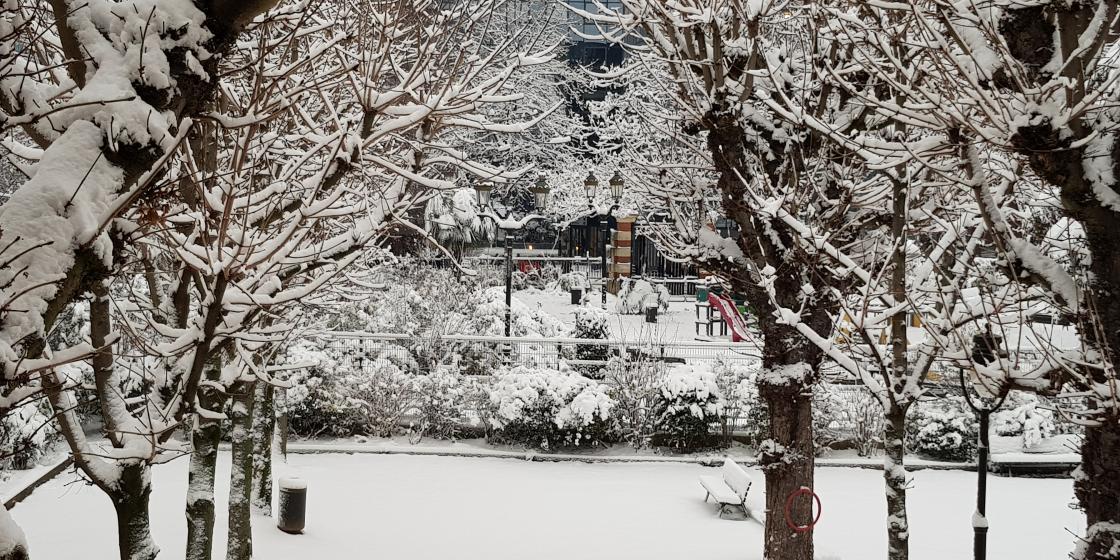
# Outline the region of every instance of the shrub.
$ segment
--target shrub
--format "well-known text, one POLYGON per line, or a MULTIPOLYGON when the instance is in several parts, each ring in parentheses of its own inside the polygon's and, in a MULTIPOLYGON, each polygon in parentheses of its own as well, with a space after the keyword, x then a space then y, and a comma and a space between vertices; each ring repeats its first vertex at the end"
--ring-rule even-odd
POLYGON ((610 415, 614 402, 607 393, 607 388, 582 376, 547 370, 518 367, 499 377, 490 391, 491 424, 497 430, 496 437, 501 440, 549 450, 565 447, 583 447, 608 440, 610 415))
POLYGON ((622 314, 643 314, 648 307, 656 307, 663 311, 668 311, 669 307, 670 295, 667 289, 662 285, 655 286, 645 280, 640 279, 636 280, 624 277, 618 296, 616 311, 622 314))
POLYGON ((604 382, 610 389, 610 395, 615 402, 614 415, 617 428, 623 439, 636 448, 641 448, 648 444, 656 429, 656 418, 653 406, 657 399, 661 381, 665 373, 664 363, 652 360, 623 361, 615 356, 604 370, 604 382))
POLYGON ((907 424, 907 445, 913 451, 933 459, 955 461, 968 461, 975 457, 977 447, 978 431, 977 419, 962 397, 944 397, 936 400, 920 402, 911 408, 907 424))
POLYGON ((421 435, 429 435, 436 438, 453 439, 459 436, 462 424, 464 407, 471 390, 469 381, 462 376, 444 367, 427 375, 417 377, 415 382, 416 394, 416 407, 419 414, 419 423, 418 430, 421 435))
POLYGON ((758 447, 768 437, 769 429, 769 412, 766 404, 759 396, 757 386, 756 374, 752 373, 738 383, 733 394, 735 405, 738 409, 738 415, 741 421, 737 428, 739 435, 745 439, 747 444, 758 447))
POLYGON ((992 427, 997 434, 1003 436, 1021 436, 1024 448, 1034 447, 1044 439, 1054 434, 1056 428, 1053 411, 1041 407, 1046 405, 1036 394, 1017 391, 1012 391, 1003 405, 1002 409, 992 414, 992 427))
MULTIPOLYGON (((576 309, 573 334, 574 338, 607 340, 609 336, 609 314, 600 308, 589 306, 582 306, 576 309)), ((600 361, 606 362, 610 355, 610 347, 605 344, 577 344, 575 356, 577 360, 600 361)), ((577 369, 586 374, 599 371, 600 366, 579 366, 577 369)))
POLYGON ((665 434, 667 445, 682 450, 692 450, 711 446, 710 425, 722 419, 724 402, 714 374, 710 372, 698 372, 687 367, 679 367, 668 372, 659 385, 657 397, 654 407, 658 432, 665 434))
POLYGON ((822 448, 844 444, 855 448, 859 456, 869 457, 881 446, 885 421, 882 408, 878 400, 864 386, 849 386, 845 387, 827 384, 821 384, 814 388, 814 436, 820 452, 822 448))

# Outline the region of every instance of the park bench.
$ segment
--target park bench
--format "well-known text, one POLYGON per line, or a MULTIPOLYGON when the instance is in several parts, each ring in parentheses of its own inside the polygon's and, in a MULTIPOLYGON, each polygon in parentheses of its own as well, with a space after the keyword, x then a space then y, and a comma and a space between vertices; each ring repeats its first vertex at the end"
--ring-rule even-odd
POLYGON ((736 507, 742 508, 743 512, 749 516, 750 514, 746 506, 746 498, 752 483, 752 477, 733 461, 727 458, 724 462, 719 475, 706 475, 699 478, 700 483, 707 493, 705 503, 710 497, 720 506, 719 515, 721 519, 729 509, 736 507))

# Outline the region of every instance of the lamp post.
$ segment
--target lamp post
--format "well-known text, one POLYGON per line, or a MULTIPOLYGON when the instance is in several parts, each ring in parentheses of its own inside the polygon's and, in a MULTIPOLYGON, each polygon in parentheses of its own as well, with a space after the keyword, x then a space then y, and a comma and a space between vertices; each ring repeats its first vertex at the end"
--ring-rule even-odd
POLYGON ((607 255, 608 240, 610 236, 610 227, 609 223, 614 211, 619 208, 619 203, 624 190, 624 181, 620 173, 616 171, 609 181, 612 200, 612 204, 605 213, 595 206, 595 198, 599 184, 598 179, 591 172, 585 181, 585 193, 588 199, 589 211, 588 216, 598 216, 601 229, 601 252, 602 284, 602 305, 605 310, 607 303, 607 285, 609 278, 607 255))
MULTIPOLYGON (((987 474, 990 450, 989 426, 992 413, 998 410, 1006 400, 1009 393, 1009 386, 1004 383, 993 391, 982 383, 978 384, 991 394, 984 396, 979 391, 975 398, 971 395, 966 383, 964 367, 958 367, 959 379, 966 403, 979 418, 979 437, 977 471, 978 471, 976 512, 973 517, 974 539, 974 560, 986 560, 987 536, 989 525, 986 515, 987 474)), ((972 361, 982 366, 997 360, 997 353, 1000 358, 1007 357, 999 351, 1002 341, 1001 337, 989 333, 975 335, 973 340, 972 361)))
MULTIPOLYGON (((479 205, 482 210, 480 215, 492 219, 498 228, 502 229, 504 233, 504 244, 506 269, 505 280, 505 337, 511 337, 512 274, 512 240, 514 233, 520 230, 530 222, 536 220, 543 220, 544 216, 536 214, 531 214, 518 219, 511 218, 512 209, 503 204, 495 204, 491 196, 494 184, 489 182, 482 182, 475 185, 479 205)), ((543 209, 547 203, 548 196, 550 191, 543 177, 539 177, 536 182, 529 190, 534 196, 534 204, 537 209, 543 209)))

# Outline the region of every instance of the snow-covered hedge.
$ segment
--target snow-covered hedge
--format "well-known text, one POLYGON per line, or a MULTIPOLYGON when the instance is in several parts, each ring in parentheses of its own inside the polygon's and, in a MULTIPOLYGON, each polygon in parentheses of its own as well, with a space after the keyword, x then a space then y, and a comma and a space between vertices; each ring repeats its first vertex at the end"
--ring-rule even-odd
POLYGON ((1017 391, 1012 391, 1000 410, 992 414, 991 420, 993 429, 996 434, 1003 436, 1018 436, 1022 438, 1024 448, 1034 447, 1044 439, 1054 434, 1056 429, 1054 411, 1043 408, 1046 404, 1035 394, 1017 391))
POLYGON ((518 367, 498 377, 490 389, 491 421, 498 439, 548 450, 564 447, 588 446, 608 439, 610 428, 610 415, 615 403, 608 394, 607 387, 581 376, 553 370, 518 367))
POLYGON ((975 457, 977 447, 978 431, 977 419, 962 397, 947 397, 921 402, 911 408, 907 424, 907 446, 911 451, 937 460, 958 461, 967 461, 975 457))
POLYGON ((619 299, 616 305, 616 312, 623 314, 643 314, 648 307, 657 307, 663 312, 668 311, 669 307, 670 295, 664 285, 655 286, 646 280, 623 277, 622 285, 618 295, 619 299))
POLYGON ((667 445, 680 449, 695 449, 709 446, 712 439, 709 435, 711 424, 720 420, 723 414, 724 400, 716 380, 715 374, 709 371, 699 371, 689 367, 682 366, 670 370, 659 384, 657 397, 654 406, 658 431, 664 434, 667 445))

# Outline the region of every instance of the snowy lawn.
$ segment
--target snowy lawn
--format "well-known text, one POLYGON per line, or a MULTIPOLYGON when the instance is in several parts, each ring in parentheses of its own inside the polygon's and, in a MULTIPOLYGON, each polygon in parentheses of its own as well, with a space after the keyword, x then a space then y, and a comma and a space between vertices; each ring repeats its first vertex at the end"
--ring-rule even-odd
MULTIPOLYGON (((761 558, 761 527, 753 521, 718 520, 715 506, 704 503, 697 475, 716 473, 715 469, 683 464, 604 464, 531 462, 506 459, 395 455, 291 455, 285 471, 299 474, 309 481, 309 509, 307 533, 296 536, 279 533, 270 517, 255 519, 255 557, 268 560, 383 558, 387 559, 576 560, 640 558, 644 560, 751 560, 761 558)), ((990 554, 992 558, 1065 558, 1074 538, 1065 531, 1084 529, 1080 514, 1066 506, 1072 499, 1072 481, 1060 479, 1013 479, 989 478, 990 554)), ((113 508, 100 492, 65 475, 47 484, 12 512, 25 529, 36 560, 112 560, 116 559, 113 508)), ((884 507, 881 472, 866 469, 820 468, 817 483, 825 508, 816 536, 821 557, 854 560, 885 558, 884 507)), ((959 471, 923 471, 915 473, 911 496, 912 559, 958 559, 971 557, 971 524, 976 474, 959 471)), ((185 534, 183 499, 186 483, 186 459, 155 468, 152 513, 155 537, 163 549, 160 559, 181 559, 185 534)), ((223 452, 219 460, 219 505, 225 502, 229 455, 223 452)), ((216 558, 224 556, 224 507, 219 506, 216 558)), ((757 481, 751 497, 756 509, 762 501, 760 472, 749 470, 757 481)))
MULTIPOLYGON (((625 341, 650 340, 661 342, 696 341, 695 323, 696 315, 694 300, 682 301, 675 299, 669 303, 669 312, 658 313, 658 323, 646 323, 643 315, 625 315, 616 313, 617 298, 612 294, 608 294, 607 310, 611 313, 610 326, 612 339, 625 341)), ((527 289, 512 293, 513 297, 532 309, 540 309, 566 324, 570 329, 574 324, 574 314, 577 306, 571 304, 570 295, 566 292, 527 289)), ((591 306, 600 307, 600 292, 592 292, 591 297, 591 306)))

